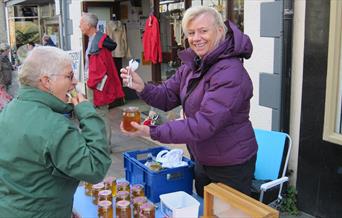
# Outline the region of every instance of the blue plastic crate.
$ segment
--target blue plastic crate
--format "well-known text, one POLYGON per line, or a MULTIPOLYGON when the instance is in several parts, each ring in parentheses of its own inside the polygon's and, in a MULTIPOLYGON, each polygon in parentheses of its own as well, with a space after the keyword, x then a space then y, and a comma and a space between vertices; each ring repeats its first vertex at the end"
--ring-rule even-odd
POLYGON ((174 168, 168 169, 164 169, 158 172, 155 172, 146 167, 144 164, 147 160, 148 155, 151 154, 155 157, 161 150, 170 150, 169 148, 161 146, 162 147, 158 147, 142 150, 130 151, 124 153, 124 162, 125 174, 126 180, 133 184, 140 184, 144 185, 145 190, 145 194, 149 200, 155 203, 160 201, 159 195, 172 192, 178 191, 182 191, 186 192, 191 195, 193 188, 193 173, 194 163, 189 159, 183 156, 183 161, 187 162, 189 166, 185 166, 174 168))

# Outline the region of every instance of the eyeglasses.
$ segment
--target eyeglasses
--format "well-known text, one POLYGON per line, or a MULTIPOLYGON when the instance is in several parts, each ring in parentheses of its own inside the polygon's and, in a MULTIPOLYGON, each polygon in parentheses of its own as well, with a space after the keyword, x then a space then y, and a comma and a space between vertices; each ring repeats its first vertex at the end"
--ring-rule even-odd
POLYGON ((67 74, 54 74, 52 75, 59 76, 63 76, 71 81, 73 81, 74 77, 74 73, 72 70, 70 73, 66 75, 67 74))

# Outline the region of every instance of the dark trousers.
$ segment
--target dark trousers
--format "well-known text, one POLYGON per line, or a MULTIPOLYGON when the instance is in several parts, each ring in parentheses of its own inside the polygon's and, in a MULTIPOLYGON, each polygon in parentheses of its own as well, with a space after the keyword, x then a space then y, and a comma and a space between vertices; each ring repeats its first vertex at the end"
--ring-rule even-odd
POLYGON ((228 166, 208 166, 202 165, 197 162, 195 164, 194 175, 195 173, 195 185, 196 191, 199 196, 203 197, 204 190, 204 186, 205 186, 211 183, 222 183, 227 185, 247 195, 251 195, 251 186, 253 175, 254 175, 256 159, 256 155, 255 155, 244 163, 238 165, 228 166))

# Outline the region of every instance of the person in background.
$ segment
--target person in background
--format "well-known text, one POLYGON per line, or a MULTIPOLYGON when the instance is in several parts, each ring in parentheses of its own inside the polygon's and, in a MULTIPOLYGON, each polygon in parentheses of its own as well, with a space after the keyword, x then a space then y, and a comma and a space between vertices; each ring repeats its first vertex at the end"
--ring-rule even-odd
MULTIPOLYGON (((137 131, 133 132, 126 132, 121 125, 121 130, 126 134, 132 136, 146 136, 163 143, 186 143, 192 158, 195 162, 194 172, 195 176, 195 187, 198 195, 203 197, 204 186, 212 182, 220 182, 249 195, 256 162, 257 145, 252 125, 249 119, 250 103, 253 93, 253 88, 251 80, 246 70, 243 66, 242 59, 251 57, 252 51, 252 45, 249 37, 241 32, 233 23, 229 23, 229 28, 225 25, 220 14, 213 8, 202 6, 189 8, 185 13, 182 22, 182 28, 188 40, 190 48, 183 50, 179 54, 182 64, 173 76, 159 85, 146 84, 136 72, 131 72, 132 80, 132 87, 145 102, 154 107, 168 111, 182 104, 185 119, 170 121, 157 126, 147 126, 132 122, 137 131)), ((121 69, 121 74, 124 84, 128 82, 128 67, 121 69)))
POLYGON ((81 18, 79 27, 82 33, 88 37, 88 43, 85 56, 85 79, 87 82, 87 94, 88 98, 94 105, 97 111, 106 123, 107 135, 108 135, 109 149, 111 145, 111 127, 108 119, 109 107, 108 109, 109 104, 118 99, 124 98, 124 94, 119 76, 112 57, 112 52, 116 47, 116 43, 105 34, 97 30, 98 19, 96 15, 91 13, 84 13, 81 18))
POLYGON ((28 42, 27 47, 28 52, 29 51, 34 50, 32 49, 36 46, 34 42, 28 42))
POLYGON ((54 43, 49 35, 44 34, 44 36, 42 38, 42 45, 45 46, 51 46, 56 47, 55 43, 54 43))
POLYGON ((0 87, 2 87, 6 89, 7 92, 12 82, 12 75, 13 67, 11 61, 9 60, 10 46, 6 43, 1 43, 0 46, 0 87))
POLYGON ((107 150, 107 142, 104 122, 97 114, 92 104, 88 102, 82 94, 78 93, 73 97, 69 97, 77 82, 72 71, 72 59, 68 54, 59 48, 47 46, 42 46, 33 49, 28 56, 20 69, 19 78, 21 85, 18 96, 9 103, 0 114, 0 211, 1 217, 71 217, 73 202, 73 197, 80 180, 95 183, 102 181, 111 163, 111 159, 107 150), (66 118, 63 113, 73 110, 79 121, 79 125, 66 118), (70 99, 73 104, 67 104, 70 99))

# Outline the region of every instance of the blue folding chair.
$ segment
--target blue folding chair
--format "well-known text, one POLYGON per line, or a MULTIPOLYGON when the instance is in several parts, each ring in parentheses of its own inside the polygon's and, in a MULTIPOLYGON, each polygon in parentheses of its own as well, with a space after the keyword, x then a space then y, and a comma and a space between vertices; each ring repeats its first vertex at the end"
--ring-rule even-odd
POLYGON ((292 143, 291 137, 285 133, 274 131, 264 130, 258 129, 254 129, 258 146, 257 158, 252 190, 252 192, 259 192, 259 201, 263 203, 264 197, 264 193, 275 188, 279 186, 279 189, 277 199, 271 201, 271 203, 276 201, 280 202, 282 198, 282 192, 283 184, 288 181, 288 177, 285 176, 288 164, 289 157, 291 149, 292 143))

